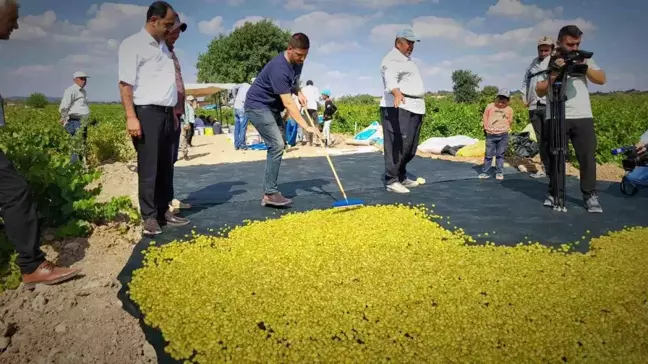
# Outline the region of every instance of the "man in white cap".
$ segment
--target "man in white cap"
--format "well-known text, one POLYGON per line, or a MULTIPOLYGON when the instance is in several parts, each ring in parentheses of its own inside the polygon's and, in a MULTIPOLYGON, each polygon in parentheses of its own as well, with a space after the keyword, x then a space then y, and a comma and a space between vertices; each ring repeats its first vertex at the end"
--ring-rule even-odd
POLYGON ((541 70, 541 64, 546 57, 550 57, 555 48, 555 44, 552 38, 546 36, 539 39, 537 43, 537 57, 533 59, 526 71, 522 84, 521 91, 523 104, 528 107, 529 119, 534 129, 539 148, 539 152, 543 169, 538 169, 537 173, 530 175, 534 178, 541 178, 546 176, 545 172, 549 167, 549 151, 548 136, 544 135, 549 132, 546 123, 546 113, 547 107, 546 96, 539 97, 536 92, 536 85, 542 76, 532 76, 541 70))
MULTIPOLYGON (((87 98, 87 93, 85 88, 87 84, 88 76, 85 72, 78 71, 73 74, 73 84, 65 90, 59 107, 60 117, 61 124, 71 136, 75 137, 80 129, 81 131, 81 136, 83 140, 83 147, 85 144, 87 123, 90 113, 89 104, 87 98)), ((79 158, 74 153, 72 157, 73 162, 79 158)))
POLYGON ((407 177, 406 166, 416 155, 423 118, 425 111, 425 89, 419 69, 410 57, 414 49, 414 44, 420 40, 412 29, 403 29, 397 33, 394 48, 382 59, 381 70, 384 88, 384 94, 380 104, 381 119, 384 136, 385 184, 388 191, 399 193, 410 193, 409 188, 418 186, 417 182, 407 177))
MULTIPOLYGON (((233 108, 234 112, 235 127, 234 132, 234 144, 235 150, 247 150, 246 141, 246 135, 248 120, 247 116, 245 114, 244 106, 248 90, 251 86, 251 84, 244 82, 238 86, 233 108)), ((251 83, 254 83, 255 78, 251 78, 251 83)))

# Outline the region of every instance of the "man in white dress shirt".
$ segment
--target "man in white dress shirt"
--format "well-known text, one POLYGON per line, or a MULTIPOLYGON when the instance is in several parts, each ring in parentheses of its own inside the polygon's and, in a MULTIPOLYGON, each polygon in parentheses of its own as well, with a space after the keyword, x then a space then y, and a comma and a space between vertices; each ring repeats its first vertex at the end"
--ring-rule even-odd
MULTIPOLYGON (((301 90, 307 100, 307 104, 306 107, 307 111, 311 118, 313 122, 315 127, 322 131, 321 126, 318 122, 318 109, 321 99, 321 94, 318 88, 314 84, 312 80, 308 80, 305 87, 301 90)), ((312 133, 306 133, 305 138, 302 142, 304 145, 307 141, 312 147, 314 137, 312 133)), ((320 143, 322 141, 316 141, 316 143, 320 143)))
POLYGON ((170 194, 173 174, 173 152, 170 146, 174 144, 175 131, 179 126, 179 121, 175 118, 174 110, 177 100, 176 72, 173 58, 164 40, 176 22, 176 14, 171 5, 163 1, 156 1, 148 8, 145 27, 139 32, 125 39, 119 47, 119 88, 127 120, 127 129, 132 138, 137 153, 138 167, 138 188, 140 209, 144 225, 144 235, 156 235, 162 232, 160 225, 183 226, 190 221, 169 212, 168 205, 173 198, 170 194))
MULTIPOLYGON (((233 107, 234 111, 235 128, 234 133, 234 142, 235 150, 247 150, 246 139, 246 135, 248 123, 248 120, 245 114, 244 106, 247 93, 251 85, 246 82, 239 85, 238 91, 236 95, 233 107)), ((256 78, 252 78, 251 81, 253 84, 256 78)))
MULTIPOLYGON (((89 104, 87 98, 87 93, 85 88, 89 77, 86 73, 78 71, 73 74, 73 84, 65 90, 59 107, 61 125, 63 125, 67 132, 74 137, 80 130, 83 141, 82 145, 85 147, 85 142, 87 135, 87 123, 90 113, 89 104)), ((72 157, 73 162, 79 159, 75 152, 72 157)))
POLYGON ((410 193, 409 188, 418 186, 417 182, 407 177, 406 166, 416 155, 423 118, 425 111, 425 90, 419 70, 417 66, 410 57, 414 48, 414 44, 420 40, 412 29, 403 29, 396 34, 395 47, 382 59, 381 70, 384 88, 384 94, 380 104, 381 119, 384 136, 385 182, 388 191, 399 193, 410 193))

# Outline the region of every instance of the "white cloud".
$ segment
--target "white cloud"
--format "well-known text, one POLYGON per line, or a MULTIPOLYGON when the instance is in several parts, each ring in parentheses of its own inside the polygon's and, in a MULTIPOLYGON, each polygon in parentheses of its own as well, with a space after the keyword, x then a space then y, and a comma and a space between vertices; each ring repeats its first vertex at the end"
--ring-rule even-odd
POLYGON ((39 77, 45 74, 52 72, 54 67, 53 65, 28 65, 24 66, 21 66, 11 71, 10 70, 11 75, 16 76, 31 78, 39 77))
POLYGON ((361 48, 360 43, 353 41, 347 42, 331 42, 325 43, 317 47, 316 50, 319 54, 325 55, 342 52, 344 51, 357 50, 361 48))
POLYGON ((570 20, 558 19, 545 19, 530 27, 515 29, 501 33, 488 33, 480 34, 469 30, 461 23, 455 19, 430 16, 414 18, 411 24, 385 24, 374 27, 371 32, 371 39, 377 42, 392 41, 397 31, 405 27, 411 27, 423 38, 437 38, 449 40, 456 44, 473 47, 496 46, 502 48, 509 48, 532 43, 542 36, 555 36, 561 27, 570 24, 577 25, 584 33, 596 29, 593 23, 580 18, 570 20))
POLYGON ((246 23, 248 22, 253 24, 256 23, 260 22, 264 20, 269 20, 274 22, 274 23, 278 25, 278 22, 275 21, 270 18, 261 16, 248 16, 246 17, 241 19, 235 22, 233 29, 235 29, 241 27, 246 23))
MULTIPOLYGON (((326 8, 334 6, 357 7, 372 9, 384 9, 408 4, 413 5, 427 3, 438 4, 440 0, 284 0, 284 8, 293 11, 297 10, 306 11, 312 11, 316 9, 326 8)), ((274 3, 278 3, 281 1, 274 1, 274 3)))
POLYGON ((225 28, 223 26, 223 16, 216 16, 210 20, 204 20, 198 23, 198 31, 203 34, 208 35, 217 35, 225 32, 225 28))
POLYGON ((346 13, 335 13, 331 14, 323 11, 315 11, 300 16, 296 18, 291 22, 282 23, 283 27, 289 29, 293 32, 302 32, 309 36, 309 38, 326 37, 347 36, 359 28, 365 25, 371 18, 371 16, 359 16, 346 13))
POLYGON ((541 8, 536 5, 525 5, 519 0, 499 0, 496 4, 489 7, 486 15, 504 16, 522 18, 528 18, 538 20, 556 17, 562 15, 563 9, 561 6, 554 9, 547 10, 541 8))

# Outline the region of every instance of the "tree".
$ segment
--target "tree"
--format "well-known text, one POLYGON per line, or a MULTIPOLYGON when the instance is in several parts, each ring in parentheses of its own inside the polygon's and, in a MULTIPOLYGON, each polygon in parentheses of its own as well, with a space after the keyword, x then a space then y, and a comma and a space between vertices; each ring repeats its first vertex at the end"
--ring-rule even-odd
POLYGON ((26 99, 25 103, 28 107, 35 108, 45 108, 48 104, 49 103, 47 98, 44 94, 40 93, 33 93, 26 99))
POLYGON ((199 55, 197 66, 198 73, 197 78, 199 82, 230 83, 239 83, 248 82, 259 73, 266 63, 282 51, 286 49, 291 33, 277 26, 268 19, 257 23, 248 22, 227 35, 221 34, 212 40, 208 47, 207 52, 199 55))
POLYGON ((452 74, 453 90, 456 102, 463 103, 471 103, 478 100, 479 95, 477 90, 482 79, 476 74, 469 70, 455 70, 452 74))
POLYGON ((490 85, 486 85, 488 86, 484 86, 481 92, 481 96, 484 98, 488 99, 492 99, 496 97, 499 91, 498 87, 490 85))

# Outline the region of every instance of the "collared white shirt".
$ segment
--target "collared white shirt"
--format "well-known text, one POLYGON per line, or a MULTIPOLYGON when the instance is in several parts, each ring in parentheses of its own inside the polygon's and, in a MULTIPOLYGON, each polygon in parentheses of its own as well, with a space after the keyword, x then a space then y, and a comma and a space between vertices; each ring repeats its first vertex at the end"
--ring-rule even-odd
POLYGON ((401 104, 399 107, 416 114, 425 114, 425 99, 424 101, 425 89, 421 75, 417 65, 413 62, 411 58, 404 55, 397 49, 393 48, 383 59, 381 65, 381 72, 384 88, 384 94, 380 104, 381 107, 394 107, 394 97, 391 93, 391 89, 398 88, 405 95, 419 97, 421 98, 412 98, 405 96, 404 99, 405 103, 401 104))
POLYGON ((530 79, 529 78, 531 75, 544 70, 542 67, 542 62, 537 56, 531 63, 528 67, 522 83, 521 94, 522 92, 522 99, 528 103, 528 110, 536 110, 538 102, 547 106, 546 96, 542 97, 538 96, 535 89, 538 82, 542 79, 542 75, 535 76, 530 79))
POLYGON ((247 83, 242 83, 244 84, 241 84, 237 92, 236 97, 234 103, 234 109, 240 110, 244 109, 245 99, 248 91, 251 85, 247 83))
POLYGON ((87 98, 87 93, 85 89, 76 84, 74 84, 65 90, 59 107, 59 111, 63 119, 66 119, 71 116, 87 117, 90 113, 89 104, 87 98))
POLYGON ((119 80, 133 86, 133 101, 135 105, 146 105, 175 106, 178 100, 175 67, 172 55, 165 42, 158 43, 143 27, 141 31, 125 39, 119 47, 119 80))
POLYGON ((303 87, 301 91, 307 100, 307 109, 312 110, 317 110, 321 99, 321 95, 319 90, 316 86, 312 85, 308 85, 303 87))

